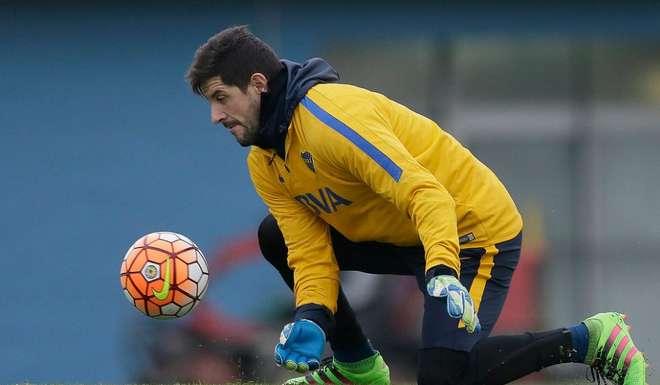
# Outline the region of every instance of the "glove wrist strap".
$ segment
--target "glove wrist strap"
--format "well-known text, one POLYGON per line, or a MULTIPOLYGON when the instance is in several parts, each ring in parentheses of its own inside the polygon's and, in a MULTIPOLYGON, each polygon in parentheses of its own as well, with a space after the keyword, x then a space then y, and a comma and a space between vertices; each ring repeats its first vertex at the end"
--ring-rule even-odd
POLYGON ((306 319, 311 321, 318 325, 324 332, 327 338, 330 339, 330 334, 334 331, 335 322, 333 314, 324 306, 316 304, 306 304, 297 308, 294 317, 294 321, 302 319, 306 319))
POLYGON ((427 283, 431 278, 442 275, 449 275, 458 278, 458 276, 457 272, 453 269, 447 266, 443 265, 438 265, 431 268, 425 273, 426 281, 427 283))

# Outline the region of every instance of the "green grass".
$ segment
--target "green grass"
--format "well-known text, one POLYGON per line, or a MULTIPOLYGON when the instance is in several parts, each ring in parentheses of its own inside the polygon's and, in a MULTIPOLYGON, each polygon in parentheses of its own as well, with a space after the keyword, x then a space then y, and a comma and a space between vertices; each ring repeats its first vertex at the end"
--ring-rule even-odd
MULTIPOLYGON (((148 384, 138 384, 134 383, 126 384, 86 383, 26 383, 18 383, 12 385, 281 385, 278 383, 242 382, 233 382, 221 384, 203 383, 199 382, 187 383, 148 384)), ((515 385, 581 385, 592 384, 587 380, 583 378, 581 379, 575 379, 556 381, 540 381, 518 380, 511 383, 515 385)), ((417 385, 413 383, 396 383, 392 385, 417 385)))

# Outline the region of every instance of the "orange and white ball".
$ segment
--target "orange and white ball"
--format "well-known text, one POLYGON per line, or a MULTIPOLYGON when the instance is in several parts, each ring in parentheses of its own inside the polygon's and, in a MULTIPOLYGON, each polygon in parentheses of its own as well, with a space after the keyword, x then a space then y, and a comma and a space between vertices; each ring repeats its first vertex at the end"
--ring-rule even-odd
POLYGON ((181 317, 190 312, 199 302, 206 292, 208 283, 208 265, 204 256, 195 243, 185 236, 172 232, 155 232, 146 235, 137 240, 128 250, 122 262, 120 272, 120 281, 122 289, 127 299, 140 311, 150 317, 162 319, 176 318, 181 317))

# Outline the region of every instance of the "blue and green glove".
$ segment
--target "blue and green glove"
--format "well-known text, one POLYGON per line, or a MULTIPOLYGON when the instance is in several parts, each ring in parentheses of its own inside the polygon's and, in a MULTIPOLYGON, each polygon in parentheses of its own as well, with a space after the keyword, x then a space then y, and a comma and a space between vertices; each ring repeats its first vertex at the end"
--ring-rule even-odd
MULTIPOLYGON (((455 276, 448 274, 434 275, 432 269, 427 276, 427 291, 430 296, 440 298, 446 298, 447 302, 447 312, 450 317, 454 318, 461 319, 465 325, 468 333, 479 333, 482 329, 471 297, 468 291, 455 276)), ((445 273, 445 270, 450 270, 443 267, 434 271, 445 273)))
POLYGON ((334 320, 332 314, 325 308, 319 305, 311 304, 307 304, 297 309, 294 322, 285 325, 280 335, 279 342, 275 347, 274 360, 278 366, 283 366, 287 369, 303 373, 309 370, 317 369, 320 365, 320 359, 325 347, 326 337, 326 330, 330 330, 334 324, 334 320))
POLYGON ((285 325, 280 335, 279 343, 275 346, 275 361, 278 366, 283 366, 290 370, 301 372, 301 373, 318 368, 320 364, 320 357, 323 352, 325 343, 325 332, 313 321, 301 319, 285 325))

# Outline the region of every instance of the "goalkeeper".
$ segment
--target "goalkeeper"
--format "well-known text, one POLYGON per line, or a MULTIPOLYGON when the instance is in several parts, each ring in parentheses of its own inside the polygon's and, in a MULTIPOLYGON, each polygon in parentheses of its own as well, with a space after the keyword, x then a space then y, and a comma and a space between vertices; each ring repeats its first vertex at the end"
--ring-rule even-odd
POLYGON ((379 94, 338 82, 338 74, 324 61, 316 58, 301 64, 279 59, 272 49, 242 26, 221 31, 198 49, 187 76, 193 90, 209 100, 213 122, 224 125, 242 146, 252 146, 247 161, 254 187, 272 213, 261 223, 258 236, 263 255, 277 270, 294 293, 296 310, 292 322, 284 327, 274 353, 276 364, 307 375, 291 379, 285 384, 390 384, 389 370, 384 359, 365 336, 339 283, 340 270, 354 270, 376 274, 397 274, 414 276, 425 298, 417 383, 421 385, 506 383, 547 366, 568 362, 581 362, 593 367, 596 372, 620 384, 645 384, 645 359, 635 346, 620 313, 600 313, 572 326, 518 335, 488 337, 503 306, 520 253, 523 224, 514 202, 494 173, 434 122, 379 94), (320 361, 327 340, 333 351, 333 359, 320 361))

